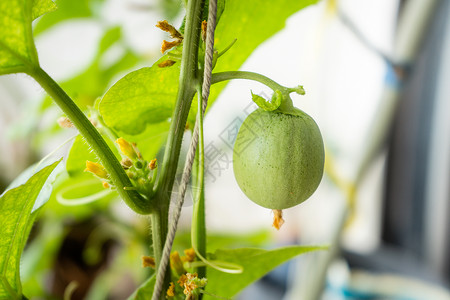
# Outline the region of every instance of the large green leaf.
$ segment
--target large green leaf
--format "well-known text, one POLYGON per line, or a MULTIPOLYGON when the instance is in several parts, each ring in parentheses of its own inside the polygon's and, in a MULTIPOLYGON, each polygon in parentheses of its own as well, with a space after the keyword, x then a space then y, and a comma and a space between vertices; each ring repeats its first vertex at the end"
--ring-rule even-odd
MULTIPOLYGON (((243 248, 231 250, 217 250, 210 258, 217 261, 218 260, 237 264, 243 267, 244 271, 239 274, 230 274, 221 272, 208 267, 207 274, 208 283, 205 290, 210 294, 222 297, 232 297, 248 285, 260 278, 277 266, 285 262, 298 255, 317 250, 324 250, 326 247, 312 246, 290 246, 272 250, 267 250, 252 248, 243 248)), ((211 296, 206 296, 205 299, 215 299, 211 296)))
POLYGON ((30 178, 25 184, 10 190, 3 194, 0 200, 0 220, 2 220, 2 225, 0 229, 0 299, 17 299, 21 294, 21 286, 19 273, 20 257, 36 214, 31 214, 31 211, 38 196, 48 177, 59 163, 59 160, 41 170, 30 178))
POLYGON ((32 17, 32 0, 11 0, 9 1, 0 1, 0 74, 7 74, 26 70, 28 65, 36 65, 38 60, 36 50, 34 46, 31 27, 32 17))
MULTIPOLYGON (((52 172, 48 177, 39 194, 37 198, 33 207, 32 212, 36 211, 38 209, 47 202, 51 195, 53 188, 53 184, 56 178, 64 169, 62 165, 58 165, 52 172)), ((11 182, 4 193, 7 191, 15 188, 26 183, 32 176, 41 170, 53 163, 40 162, 32 165, 25 170, 11 182)))
POLYGON ((0 1, 0 74, 6 74, 26 71, 30 65, 38 65, 38 59, 33 39, 31 26, 32 20, 47 12, 54 10, 55 6, 53 2, 49 0, 11 0, 7 1, 0 1))
MULTIPOLYGON (((156 123, 169 119, 174 108, 179 76, 179 64, 166 68, 159 68, 156 64, 168 58, 164 56, 150 68, 143 68, 127 75, 116 83, 105 95, 100 106, 100 111, 107 125, 130 134, 137 134, 143 131, 147 125, 156 123)), ((284 27, 286 19, 291 15, 309 4, 315 3, 319 0, 287 0, 273 1, 249 0, 245 1, 239 0, 227 0, 219 23, 217 27, 215 37, 216 43, 215 47, 219 50, 226 48, 235 38, 237 42, 228 52, 218 60, 215 71, 237 70, 259 45, 284 27)), ((209 104, 214 102, 224 85, 219 83, 218 87, 212 89, 209 104)), ((191 116, 195 114, 196 108, 194 101, 191 116)), ((280 63, 280 68, 284 67, 280 63)))
POLYGON ((131 134, 137 134, 145 130, 147 124, 151 124, 160 123, 167 120, 171 115, 173 109, 178 88, 178 79, 180 70, 179 63, 167 68, 162 68, 158 67, 158 63, 168 58, 163 57, 150 68, 143 68, 130 73, 121 79, 109 89, 103 98, 100 104, 100 112, 106 124, 115 129, 131 134))

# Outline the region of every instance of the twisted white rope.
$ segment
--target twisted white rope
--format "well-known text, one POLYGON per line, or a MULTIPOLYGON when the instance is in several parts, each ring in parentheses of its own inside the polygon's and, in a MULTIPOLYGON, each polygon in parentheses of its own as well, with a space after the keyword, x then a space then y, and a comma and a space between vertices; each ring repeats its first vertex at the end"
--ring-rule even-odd
POLYGON ((157 273, 156 281, 152 300, 158 300, 161 294, 167 266, 170 259, 170 254, 175 236, 177 227, 181 212, 187 187, 189 181, 197 147, 199 136, 199 123, 200 113, 203 115, 206 108, 210 90, 211 82, 212 67, 214 46, 214 34, 216 23, 217 0, 210 0, 207 25, 206 42, 204 73, 202 87, 202 109, 197 114, 197 118, 194 129, 189 150, 187 156, 181 183, 179 190, 179 197, 173 209, 172 221, 169 228, 167 237, 164 246, 161 261, 157 273))

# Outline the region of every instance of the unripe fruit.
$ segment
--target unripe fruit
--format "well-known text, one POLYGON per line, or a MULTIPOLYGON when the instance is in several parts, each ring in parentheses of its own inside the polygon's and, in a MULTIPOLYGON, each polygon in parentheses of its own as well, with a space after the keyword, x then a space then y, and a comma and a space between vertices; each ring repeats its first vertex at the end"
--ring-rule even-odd
POLYGON ((272 209, 284 209, 298 205, 310 197, 317 188, 322 178, 324 165, 324 147, 319 128, 311 117, 302 111, 297 109, 290 113, 268 112, 258 108, 246 118, 239 131, 234 145, 233 160, 234 174, 239 186, 249 199, 261 206, 272 209))

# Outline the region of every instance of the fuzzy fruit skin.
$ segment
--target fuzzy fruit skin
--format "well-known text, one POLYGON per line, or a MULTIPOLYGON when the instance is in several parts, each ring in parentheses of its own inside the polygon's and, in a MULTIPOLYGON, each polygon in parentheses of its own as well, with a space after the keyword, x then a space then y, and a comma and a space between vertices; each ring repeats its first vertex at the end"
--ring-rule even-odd
POLYGON ((297 109, 288 114, 279 112, 267 112, 261 109, 257 109, 246 118, 240 128, 234 145, 233 160, 234 174, 239 186, 249 199, 261 206, 271 209, 284 209, 298 205, 310 197, 317 188, 322 178, 324 166, 324 149, 322 137, 319 128, 313 119, 301 110, 297 109))

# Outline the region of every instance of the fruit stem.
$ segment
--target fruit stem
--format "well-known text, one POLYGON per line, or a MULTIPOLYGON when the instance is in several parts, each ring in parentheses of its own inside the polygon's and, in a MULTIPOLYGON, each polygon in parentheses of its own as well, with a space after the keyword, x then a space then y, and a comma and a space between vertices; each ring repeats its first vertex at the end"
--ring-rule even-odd
POLYGON ((299 93, 299 87, 304 91, 301 86, 293 88, 288 88, 283 86, 279 84, 273 80, 261 74, 253 72, 245 71, 227 71, 225 72, 220 72, 212 74, 211 83, 213 84, 227 80, 238 79, 253 80, 261 83, 272 89, 274 92, 279 91, 282 93, 283 97, 281 104, 277 110, 284 113, 289 113, 293 112, 295 108, 294 108, 292 100, 289 95, 290 93, 294 92, 299 93))

